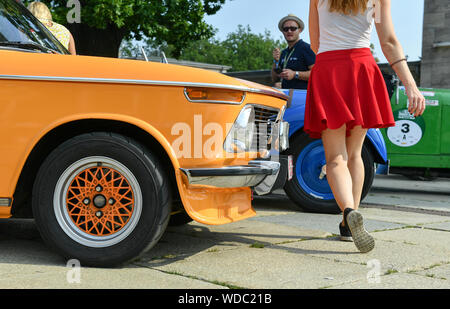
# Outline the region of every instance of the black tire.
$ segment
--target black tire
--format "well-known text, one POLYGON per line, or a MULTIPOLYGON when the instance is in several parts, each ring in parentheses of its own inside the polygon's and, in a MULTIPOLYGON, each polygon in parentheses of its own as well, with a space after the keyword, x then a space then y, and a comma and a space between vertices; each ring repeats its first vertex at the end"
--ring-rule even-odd
MULTIPOLYGON (((326 176, 320 180, 319 176, 321 171, 321 167, 325 164, 325 158, 321 141, 316 139, 311 139, 305 132, 293 138, 290 142, 290 147, 287 151, 288 154, 293 156, 294 169, 293 178, 286 182, 284 189, 289 198, 303 211, 328 214, 339 214, 341 211, 336 202, 326 180, 326 176), (296 165, 303 161, 307 168, 301 168, 296 165)), ((375 172, 373 155, 365 144, 362 151, 362 156, 365 169, 365 179, 361 201, 368 194, 373 182, 375 172)))
POLYGON ((58 146, 46 159, 40 168, 33 189, 32 209, 37 226, 43 239, 67 259, 78 259, 83 266, 113 267, 135 259, 155 245, 166 229, 171 209, 171 196, 168 178, 157 158, 148 149, 121 135, 101 132, 96 132, 75 137, 58 146))

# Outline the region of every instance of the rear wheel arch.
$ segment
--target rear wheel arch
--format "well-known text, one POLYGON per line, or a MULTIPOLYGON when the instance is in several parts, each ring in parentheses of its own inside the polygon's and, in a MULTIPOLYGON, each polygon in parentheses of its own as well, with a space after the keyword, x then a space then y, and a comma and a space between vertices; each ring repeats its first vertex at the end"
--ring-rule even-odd
POLYGON ((370 151, 370 152, 373 157, 375 163, 384 164, 386 164, 385 160, 383 158, 377 150, 372 141, 367 137, 366 138, 364 144, 365 144, 370 151))
POLYGON ((28 156, 20 174, 13 197, 14 201, 11 212, 13 217, 23 217, 28 218, 32 217, 31 206, 31 194, 33 185, 38 171, 40 167, 49 154, 57 147, 69 139, 82 134, 96 132, 107 132, 120 134, 134 140, 143 145, 154 153, 167 169, 173 194, 172 199, 175 203, 180 200, 176 182, 174 165, 168 153, 157 139, 148 132, 136 125, 121 121, 100 119, 87 119, 68 122, 61 125, 53 129, 43 136, 35 146, 28 156))

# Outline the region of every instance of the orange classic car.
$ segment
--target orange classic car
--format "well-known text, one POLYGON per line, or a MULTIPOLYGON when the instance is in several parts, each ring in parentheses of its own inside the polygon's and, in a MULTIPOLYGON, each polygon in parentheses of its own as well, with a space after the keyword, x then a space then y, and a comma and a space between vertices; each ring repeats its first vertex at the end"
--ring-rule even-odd
POLYGON ((277 90, 209 71, 161 63, 83 56, 71 56, 40 22, 14 0, 0 0, 0 218, 33 218, 43 239, 67 259, 78 259, 84 266, 114 266, 134 259, 157 243, 169 223, 178 224, 194 220, 206 224, 224 224, 255 216, 251 201, 252 192, 259 194, 270 193, 275 183, 287 177, 278 154, 287 148, 288 125, 282 119, 288 97, 277 90))

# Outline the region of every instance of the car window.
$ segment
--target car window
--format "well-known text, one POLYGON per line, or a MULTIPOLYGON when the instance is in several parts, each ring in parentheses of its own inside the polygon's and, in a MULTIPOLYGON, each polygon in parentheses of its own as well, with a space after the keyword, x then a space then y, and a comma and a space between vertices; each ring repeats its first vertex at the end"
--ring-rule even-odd
POLYGON ((68 54, 68 52, 50 32, 22 5, 13 0, 0 0, 0 42, 9 42, 32 43, 41 45, 46 48, 53 50, 59 53, 68 54))

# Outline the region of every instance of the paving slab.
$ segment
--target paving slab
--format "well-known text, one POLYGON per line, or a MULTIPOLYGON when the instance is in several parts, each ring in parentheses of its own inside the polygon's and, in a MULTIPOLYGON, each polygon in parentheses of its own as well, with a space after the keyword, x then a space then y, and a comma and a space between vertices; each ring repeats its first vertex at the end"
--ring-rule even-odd
POLYGON ((450 264, 437 264, 431 266, 425 270, 415 272, 415 274, 425 276, 430 278, 434 278, 444 280, 446 280, 448 288, 450 288, 450 264))
POLYGON ((317 239, 301 242, 282 244, 280 246, 284 247, 317 257, 325 258, 331 262, 342 261, 363 265, 367 265, 370 261, 379 263, 380 269, 382 273, 394 271, 399 271, 404 272, 422 270, 436 264, 446 263, 450 262, 450 251, 444 248, 438 247, 431 247, 418 243, 413 243, 411 239, 405 239, 400 236, 404 234, 396 236, 390 236, 404 231, 402 230, 396 230, 376 233, 372 233, 375 239, 375 247, 371 252, 364 254, 359 253, 353 243, 349 242, 342 242, 335 238, 331 238, 324 240, 317 239))
POLYGON ((446 217, 381 209, 360 208, 366 219, 366 226, 376 238, 376 248, 368 254, 360 254, 352 243, 342 242, 330 235, 338 233, 337 224, 342 216, 292 212, 288 209, 280 212, 264 207, 262 213, 251 219, 222 226, 207 226, 193 222, 183 227, 171 228, 158 249, 163 254, 167 254, 165 258, 156 259, 150 254, 140 261, 139 265, 167 272, 200 279, 230 287, 259 288, 320 288, 335 287, 346 288, 359 287, 370 288, 421 287, 425 284, 429 287, 445 288, 447 283, 444 279, 433 278, 427 275, 415 274, 436 265, 450 263, 450 252, 448 246, 441 243, 449 238, 446 232, 416 227, 445 223, 446 217), (378 262, 381 284, 374 285, 367 277, 371 269, 368 264, 378 262), (169 248, 176 248, 180 255, 170 254, 169 248), (256 242, 262 245, 260 249, 251 246, 256 242))
POLYGON ((410 228, 393 231, 375 233, 374 237, 381 240, 397 242, 401 243, 417 245, 431 252, 446 252, 450 258, 450 233, 445 231, 432 230, 423 227, 421 228, 410 228))
POLYGON ((406 202, 404 198, 395 196, 390 197, 388 196, 382 198, 378 197, 374 197, 369 194, 365 199, 363 203, 383 205, 386 205, 393 208, 397 207, 404 207, 414 209, 432 210, 439 211, 449 211, 449 204, 448 200, 441 199, 437 200, 421 200, 419 196, 410 196, 411 200, 407 201, 406 202))
POLYGON ((1 270, 0 289, 104 289, 184 289, 187 287, 195 289, 215 289, 226 288, 221 286, 203 281, 173 274, 166 273, 156 270, 143 267, 129 266, 125 268, 119 269, 82 268, 76 269, 63 266, 43 266, 38 269, 33 265, 22 265, 18 272, 5 274, 1 270))
POLYGON ((423 224, 423 227, 431 229, 441 230, 450 232, 450 220, 447 221, 434 223, 431 223, 423 224))
POLYGON ((363 215, 365 219, 381 221, 401 224, 411 226, 431 224, 445 222, 450 221, 450 217, 430 214, 414 212, 408 212, 389 209, 371 208, 361 205, 360 211, 363 215))
MULTIPOLYGON (((270 221, 279 216, 268 216, 271 220, 255 220, 249 219, 225 225, 203 225, 199 223, 193 222, 187 225, 180 227, 170 227, 168 230, 169 233, 188 235, 193 237, 206 238, 213 240, 238 244, 251 244, 257 241, 269 243, 276 243, 303 239, 329 237, 332 234, 323 230, 292 225, 281 225, 270 221)), ((262 218, 268 218, 263 216, 262 218)))
MULTIPOLYGON (((301 213, 297 212, 291 214, 271 216, 260 216, 254 217, 248 220, 266 222, 270 222, 284 226, 292 226, 305 229, 325 231, 335 235, 339 234, 339 224, 342 220, 342 215, 315 214, 313 213, 301 213)), ((365 228, 369 231, 403 228, 406 225, 390 222, 378 220, 369 220, 365 220, 365 228)))
POLYGON ((0 240, 0 274, 2 275, 11 271, 15 271, 16 269, 20 269, 20 265, 24 264, 27 265, 33 264, 38 268, 44 265, 59 265, 65 263, 64 259, 55 253, 46 246, 41 239, 31 240, 26 240, 14 238, 7 238, 9 239, 0 240))
POLYGON ((371 278, 368 280, 360 280, 348 283, 337 285, 332 285, 327 288, 334 289, 450 289, 450 283, 448 280, 436 279, 424 276, 406 273, 393 273, 395 274, 384 275, 377 278, 371 278))
POLYGON ((429 181, 414 181, 403 176, 399 175, 376 175, 372 186, 367 196, 363 201, 363 204, 367 204, 384 205, 388 207, 402 207, 412 209, 419 209, 431 211, 450 211, 450 180, 447 178, 439 178, 429 181))
POLYGON ((67 267, 66 261, 52 251, 40 240, 14 239, 0 240, 0 289, 37 289, 80 288, 84 289, 113 288, 126 289, 130 288, 171 289, 182 289, 187 287, 205 289, 222 287, 210 283, 172 274, 167 274, 160 271, 135 266, 131 263, 125 267, 114 269, 88 268, 80 267, 80 282, 68 282, 67 275, 74 269, 67 267))
POLYGON ((398 192, 422 192, 429 193, 446 194, 450 195, 450 189, 449 185, 450 181, 448 178, 436 178, 431 180, 427 180, 415 181, 411 179, 401 175, 389 174, 391 175, 375 175, 373 184, 371 188, 377 189, 390 188, 394 188, 398 192))
POLYGON ((203 253, 211 253, 244 248, 265 246, 265 247, 277 244, 300 241, 308 239, 323 238, 331 236, 330 233, 322 231, 301 229, 296 227, 286 226, 264 222, 246 220, 227 225, 215 226, 208 226, 193 222, 181 227, 170 227, 155 247, 141 258, 139 262, 144 261, 150 265, 157 265, 170 264, 196 254, 203 253))
POLYGON ((168 272, 175 272, 187 276, 194 276, 209 281, 232 287, 265 289, 310 288, 319 288, 328 286, 331 277, 335 282, 342 283, 365 278, 367 270, 365 265, 344 262, 337 264, 324 259, 306 255, 301 251, 283 250, 278 247, 258 248, 242 247, 235 250, 229 250, 218 252, 202 252, 170 264, 160 265, 152 265, 152 268, 168 272))
MULTIPOLYGON (((384 227, 395 228, 373 233, 377 241, 376 248, 368 254, 362 254, 357 251, 353 243, 342 242, 328 234, 310 234, 315 231, 304 228, 315 228, 319 231, 328 228, 330 221, 337 220, 335 215, 302 214, 261 216, 226 226, 205 226, 194 222, 184 227, 172 229, 166 237, 167 244, 162 243, 158 250, 163 254, 169 252, 167 248, 177 248, 182 254, 167 254, 166 258, 155 259, 150 253, 138 264, 164 271, 180 273, 185 276, 196 276, 208 281, 219 282, 224 285, 251 288, 322 288, 341 283, 350 285, 355 281, 367 281, 368 263, 375 261, 379 263, 380 275, 398 272, 420 271, 438 263, 449 263, 450 251, 437 240, 435 247, 428 247, 420 241, 412 242, 412 238, 418 240, 413 234, 424 230, 417 228, 407 228, 403 224, 384 225, 384 227), (347 276, 341 276, 340 270, 356 269, 347 276), (255 241, 260 242, 262 248, 252 248, 255 241), (197 249, 191 250, 196 242, 201 244, 197 249), (303 236, 298 238, 300 230, 303 236), (324 270, 319 273, 316 268, 324 270), (271 223, 265 222, 269 218, 271 223)), ((373 229, 385 222, 374 220, 373 229)), ((439 218, 427 216, 430 223, 439 218)), ((419 222, 423 222, 424 218, 416 218, 419 222)), ((436 239, 446 237, 437 235, 436 239)), ((435 231, 424 231, 429 234, 435 231)))

